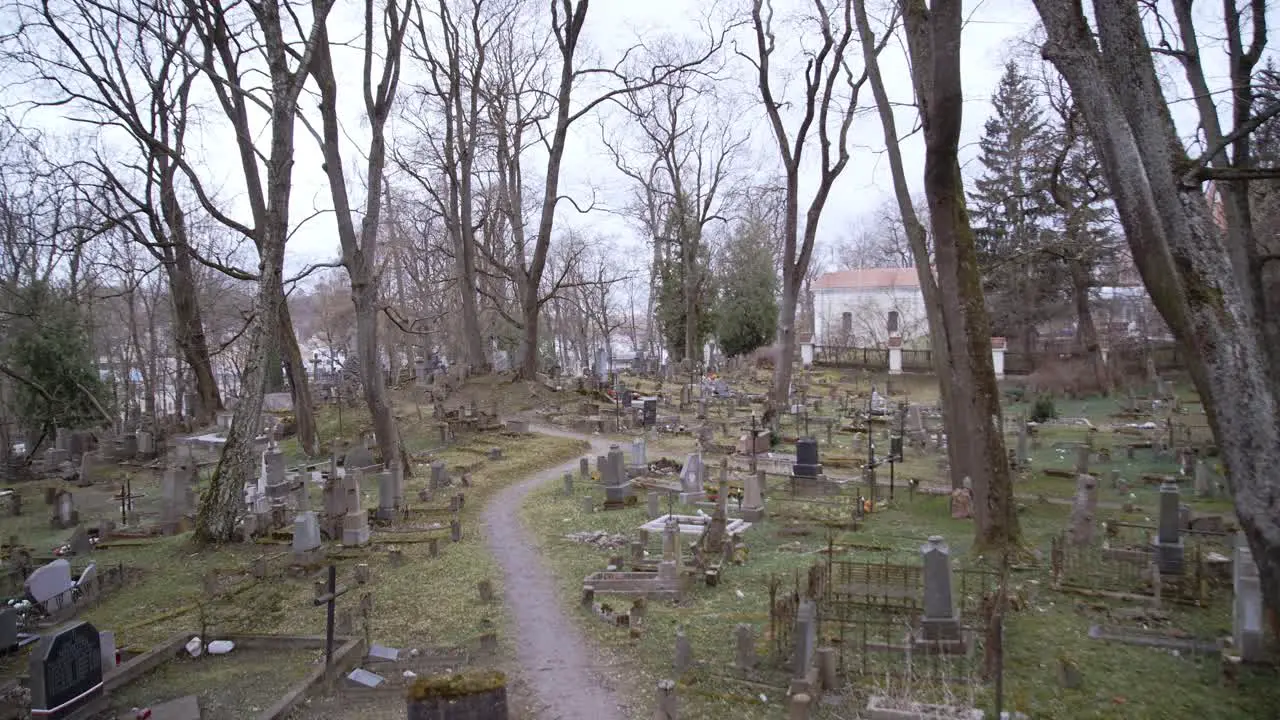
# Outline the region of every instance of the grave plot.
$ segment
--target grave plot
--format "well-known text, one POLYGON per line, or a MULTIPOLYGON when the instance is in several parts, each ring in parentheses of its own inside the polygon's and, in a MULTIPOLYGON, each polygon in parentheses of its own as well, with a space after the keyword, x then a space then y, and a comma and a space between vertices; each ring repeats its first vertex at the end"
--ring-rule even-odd
POLYGON ((111 711, 122 714, 133 708, 150 709, 155 713, 161 712, 165 704, 175 707, 197 705, 200 714, 190 717, 205 720, 236 720, 259 717, 304 680, 312 668, 323 665, 324 653, 322 648, 291 649, 287 647, 272 647, 269 642, 254 643, 242 640, 227 654, 193 657, 183 650, 132 682, 112 690, 109 697, 111 711))

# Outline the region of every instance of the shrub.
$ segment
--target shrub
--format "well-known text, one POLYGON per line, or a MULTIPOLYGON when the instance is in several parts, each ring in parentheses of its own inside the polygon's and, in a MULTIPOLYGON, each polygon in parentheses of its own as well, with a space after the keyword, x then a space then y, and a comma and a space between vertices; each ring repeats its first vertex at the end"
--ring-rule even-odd
POLYGON ((1040 396, 1034 402, 1030 416, 1031 421, 1039 423, 1047 420, 1057 418, 1057 413, 1055 403, 1052 397, 1048 396, 1040 396))

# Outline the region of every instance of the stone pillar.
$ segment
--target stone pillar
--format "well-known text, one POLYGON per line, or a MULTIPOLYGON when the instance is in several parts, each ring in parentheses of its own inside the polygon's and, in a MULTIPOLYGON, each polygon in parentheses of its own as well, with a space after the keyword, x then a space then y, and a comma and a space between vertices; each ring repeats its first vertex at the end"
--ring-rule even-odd
POLYGON ((736 626, 735 631, 736 652, 735 659, 736 666, 741 669, 752 669, 757 663, 755 644, 755 630, 750 624, 741 623, 736 626))
POLYGON ((1007 342, 1005 337, 991 337, 993 367, 997 378, 1003 378, 1005 374, 1005 353, 1007 349, 1007 342))
POLYGON ((889 364, 888 373, 891 375, 897 375, 902 373, 902 340, 901 336, 891 336, 888 340, 888 360, 889 364))
POLYGON ((669 679, 664 679, 657 682, 656 707, 653 720, 678 720, 678 713, 676 689, 676 683, 669 679))
POLYGON ((809 720, 810 716, 811 696, 806 693, 798 693, 790 697, 789 713, 788 720, 809 720))

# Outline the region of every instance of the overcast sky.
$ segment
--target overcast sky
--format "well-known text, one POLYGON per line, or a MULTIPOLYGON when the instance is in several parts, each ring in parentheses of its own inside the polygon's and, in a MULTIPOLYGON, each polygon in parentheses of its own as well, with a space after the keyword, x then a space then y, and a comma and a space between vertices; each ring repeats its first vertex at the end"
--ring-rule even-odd
MULTIPOLYGON (((1008 58, 1035 53, 1027 47, 1038 22, 1030 0, 989 0, 983 3, 967 2, 962 51, 965 110, 961 160, 970 179, 977 173, 976 144, 990 110, 989 100, 1008 58)), ((621 257, 642 259, 646 254, 639 251, 647 239, 617 213, 632 190, 600 147, 601 121, 585 117, 571 132, 561 180, 561 194, 573 195, 583 206, 593 198, 600 210, 583 216, 561 202, 556 227, 581 229, 607 238, 621 257)), ((873 223, 876 211, 892 194, 881 128, 868 85, 859 103, 865 110, 855 122, 851 136, 851 160, 834 188, 818 233, 820 246, 851 232, 856 225, 873 223)), ((607 64, 641 39, 650 44, 675 36, 698 37, 708 4, 694 0, 594 0, 588 13, 586 43, 607 64)), ((779 171, 778 153, 757 96, 751 65, 730 53, 719 89, 736 101, 738 121, 753 136, 743 159, 745 172, 764 180, 779 171)), ((227 134, 216 127, 216 113, 210 112, 194 151, 210 180, 226 201, 242 206, 240 173, 227 134)), ((295 222, 331 204, 315 141, 300 129, 297 134, 293 216, 295 222)), ((347 132, 356 142, 345 149, 351 188, 362 187, 359 153, 363 129, 358 54, 338 59, 341 103, 347 132)), ((288 265, 292 268, 336 257, 337 244, 331 215, 320 215, 298 230, 289 244, 288 265)), ((897 114, 899 132, 905 132, 916 124, 904 48, 892 41, 880 58, 891 100, 900 104, 897 114)), ((780 21, 775 87, 786 87, 794 100, 800 64, 788 61, 794 40, 780 21)), ((339 3, 329 23, 334 40, 358 36, 361 23, 360 3, 339 3)), ((923 143, 918 134, 903 141, 909 183, 918 191, 923 168, 923 143)), ((1226 86, 1219 40, 1203 38, 1210 85, 1216 89, 1226 86)), ((1195 132, 1194 107, 1185 101, 1174 103, 1175 116, 1185 136, 1195 132)), ((541 193, 542 158, 531 158, 524 164, 531 176, 526 193, 541 193)), ((44 110, 25 119, 56 129, 67 127, 58 110, 44 110)), ((734 7, 743 21, 750 0, 720 0, 720 18, 731 16, 734 7)), ((1170 73, 1167 92, 1171 99, 1187 98, 1179 73, 1170 73)), ((603 120, 611 136, 622 137, 628 130, 615 112, 603 120)), ((884 17, 887 0, 867 0, 873 24, 884 17)), ((779 17, 810 0, 776 0, 779 17)), ((422 79, 410 64, 402 77, 402 92, 422 79)), ((1211 16, 1222 11, 1219 5, 1201 2, 1196 13, 1211 16)), ((746 27, 737 35, 744 50, 753 49, 753 39, 746 27)), ((849 59, 856 72, 861 70, 860 51, 854 46, 849 59)), ((578 102, 591 96, 589 89, 578 90, 578 102)), ((393 124, 393 132, 406 132, 405 124, 393 124)), ((802 190, 802 213, 809 194, 802 190)), ((303 111, 312 109, 304 96, 303 111)))

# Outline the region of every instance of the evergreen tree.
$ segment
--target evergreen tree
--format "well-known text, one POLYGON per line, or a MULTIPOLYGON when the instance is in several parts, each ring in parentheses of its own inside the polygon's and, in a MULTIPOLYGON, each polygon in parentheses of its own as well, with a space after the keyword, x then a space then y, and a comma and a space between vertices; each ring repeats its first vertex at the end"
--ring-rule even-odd
POLYGON ((993 115, 986 121, 980 142, 982 174, 975 182, 970 198, 977 249, 983 273, 984 286, 993 332, 1022 340, 1027 350, 1034 341, 1036 326, 1050 314, 1054 306, 1062 300, 1063 267, 1051 257, 1038 252, 1046 242, 1047 218, 1054 210, 1047 186, 1052 161, 1050 135, 1035 85, 1014 61, 1008 62, 992 102, 993 115))
POLYGON ((776 333, 778 314, 778 280, 775 271, 768 227, 760 221, 748 220, 739 227, 723 251, 717 285, 719 294, 716 316, 716 335, 722 351, 729 357, 741 355, 773 342, 776 333))
POLYGON ((666 236, 660 240, 668 244, 658 271, 659 288, 654 310, 672 359, 679 360, 689 356, 700 360, 702 345, 714 329, 714 319, 710 313, 715 295, 710 270, 710 252, 703 240, 701 225, 697 222, 688 197, 681 197, 672 206, 665 221, 666 236), (687 347, 691 335, 697 344, 693 348, 687 347))
POLYGON ((102 383, 95 369, 89 337, 78 307, 55 288, 43 283, 35 283, 19 289, 15 295, 15 306, 4 348, 8 366, 24 379, 15 385, 17 416, 29 429, 51 433, 58 427, 80 427, 102 420, 94 404, 94 398, 103 396, 102 383))

